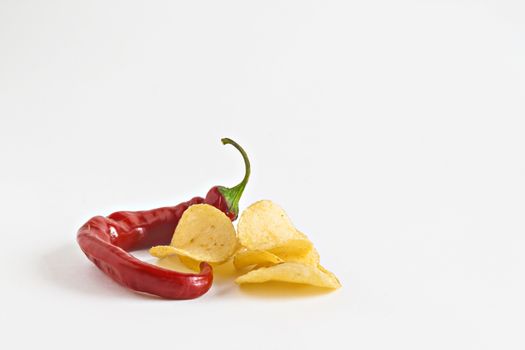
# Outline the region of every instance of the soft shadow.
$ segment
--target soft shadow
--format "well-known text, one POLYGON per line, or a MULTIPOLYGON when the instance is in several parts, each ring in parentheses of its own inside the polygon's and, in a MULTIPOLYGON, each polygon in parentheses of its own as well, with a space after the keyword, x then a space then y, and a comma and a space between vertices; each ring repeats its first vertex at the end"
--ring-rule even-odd
POLYGON ((76 293, 97 297, 118 298, 120 299, 142 297, 159 299, 148 294, 135 292, 119 285, 112 280, 92 264, 75 244, 67 244, 49 251, 39 256, 37 264, 35 265, 38 270, 40 277, 51 285, 58 288, 67 289, 76 293))
POLYGON ((324 295, 331 293, 332 289, 318 287, 307 285, 291 283, 270 281, 272 282, 242 284, 240 287, 241 292, 248 295, 261 298, 287 298, 308 297, 312 297, 324 295))

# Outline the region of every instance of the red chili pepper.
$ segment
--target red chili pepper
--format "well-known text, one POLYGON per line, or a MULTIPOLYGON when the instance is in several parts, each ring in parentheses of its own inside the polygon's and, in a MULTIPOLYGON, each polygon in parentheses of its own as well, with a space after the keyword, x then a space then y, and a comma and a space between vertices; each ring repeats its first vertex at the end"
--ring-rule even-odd
POLYGON ((207 292, 211 286, 213 279, 212 267, 206 262, 200 263, 200 272, 196 274, 188 274, 166 269, 146 263, 132 256, 129 251, 146 248, 156 245, 164 245, 169 244, 176 226, 185 210, 191 205, 203 203, 213 205, 225 213, 232 221, 236 219, 238 214, 238 203, 250 175, 250 164, 246 153, 237 143, 230 139, 225 138, 221 140, 223 144, 231 144, 241 152, 245 163, 246 172, 243 180, 237 186, 230 188, 219 186, 212 187, 205 198, 197 197, 173 207, 166 207, 145 211, 132 212, 128 211, 115 212, 107 217, 97 216, 91 219, 80 228, 77 235, 78 244, 87 257, 101 270, 118 283, 138 292, 143 292, 171 299, 190 299, 198 297, 207 292))

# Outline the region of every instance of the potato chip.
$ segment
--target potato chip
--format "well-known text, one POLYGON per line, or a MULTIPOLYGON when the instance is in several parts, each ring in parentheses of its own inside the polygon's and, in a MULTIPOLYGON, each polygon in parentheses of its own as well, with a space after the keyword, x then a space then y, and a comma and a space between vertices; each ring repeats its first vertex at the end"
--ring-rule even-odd
POLYGON ((336 277, 331 273, 323 268, 322 270, 314 266, 291 262, 287 262, 268 267, 262 267, 251 271, 239 277, 235 280, 237 284, 250 283, 261 283, 271 281, 277 281, 294 283, 307 284, 320 287, 336 289, 341 286, 336 277))
POLYGON ((197 270, 189 268, 189 267, 182 263, 177 255, 172 255, 170 256, 166 256, 168 257, 158 259, 157 264, 159 266, 168 269, 180 272, 187 273, 192 273, 200 271, 201 270, 197 270))
POLYGON ((282 246, 287 246, 291 241, 290 249, 301 246, 300 240, 303 242, 302 250, 306 246, 312 246, 305 235, 298 231, 293 225, 283 209, 276 204, 268 200, 263 200, 255 203, 248 207, 242 214, 239 220, 238 227, 238 235, 241 244, 251 250, 266 250, 282 246))
POLYGON ((162 257, 175 254, 187 257, 197 261, 216 262, 221 262, 226 260, 233 255, 237 247, 237 239, 234 227, 230 219, 220 210, 210 205, 204 204, 197 204, 189 207, 183 214, 175 230, 170 246, 157 246, 150 249, 151 254, 158 257, 162 257))
POLYGON ((192 258, 186 256, 180 255, 179 258, 180 262, 187 267, 192 270, 196 271, 200 271, 200 261, 192 259, 192 258))
MULTIPOLYGON (((195 260, 187 256, 182 255, 178 255, 179 260, 185 267, 194 271, 200 271, 200 267, 201 261, 195 260)), ((215 268, 219 266, 225 262, 207 262, 214 268, 214 272, 215 272, 215 268)))
POLYGON ((177 250, 173 247, 169 246, 155 246, 151 248, 150 247, 149 252, 151 255, 160 259, 163 258, 177 254, 177 250))
POLYGON ((286 242, 279 246, 272 248, 268 249, 268 251, 286 260, 286 257, 290 258, 291 257, 303 257, 310 253, 314 249, 312 244, 309 240, 305 239, 293 239, 286 242))
POLYGON ((322 266, 323 265, 318 264, 317 267, 319 270, 327 275, 331 276, 332 279, 336 281, 339 286, 341 286, 340 281, 338 279, 335 275, 335 274, 331 272, 322 266))
POLYGON ((316 266, 320 263, 320 258, 319 254, 316 249, 312 247, 306 254, 301 253, 297 255, 297 252, 292 251, 288 251, 280 247, 278 248, 272 249, 268 251, 274 254, 285 262, 294 262, 312 266, 316 266))
POLYGON ((283 260, 274 254, 267 251, 257 250, 240 250, 234 257, 233 263, 236 269, 241 269, 253 265, 257 265, 258 267, 265 266, 271 266, 283 262, 283 260))

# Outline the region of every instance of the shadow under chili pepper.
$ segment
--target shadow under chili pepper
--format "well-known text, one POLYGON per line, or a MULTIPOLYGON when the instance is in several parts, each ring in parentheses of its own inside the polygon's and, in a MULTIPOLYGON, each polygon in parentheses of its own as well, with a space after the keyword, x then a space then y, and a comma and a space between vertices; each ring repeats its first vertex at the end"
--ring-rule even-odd
POLYGON ((155 299, 161 299, 157 297, 143 293, 138 293, 129 290, 118 285, 96 268, 93 264, 89 263, 78 247, 73 244, 67 244, 46 252, 40 256, 37 265, 40 277, 52 285, 59 288, 67 289, 74 292, 95 297, 126 298, 132 298, 143 297, 155 299))

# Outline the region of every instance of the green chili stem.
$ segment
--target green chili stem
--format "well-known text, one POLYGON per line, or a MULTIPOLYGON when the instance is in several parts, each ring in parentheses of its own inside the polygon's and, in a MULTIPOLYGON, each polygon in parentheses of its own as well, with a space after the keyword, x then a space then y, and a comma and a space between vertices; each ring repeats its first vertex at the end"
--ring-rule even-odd
POLYGON ((225 198, 228 205, 228 210, 236 214, 237 216, 238 210, 238 204, 241 196, 245 188, 250 176, 251 170, 250 162, 246 153, 240 145, 234 141, 228 138, 224 138, 220 140, 224 145, 229 144, 235 147, 241 154, 243 158, 245 165, 245 173, 244 177, 241 182, 237 185, 231 188, 219 187, 219 190, 225 198))

